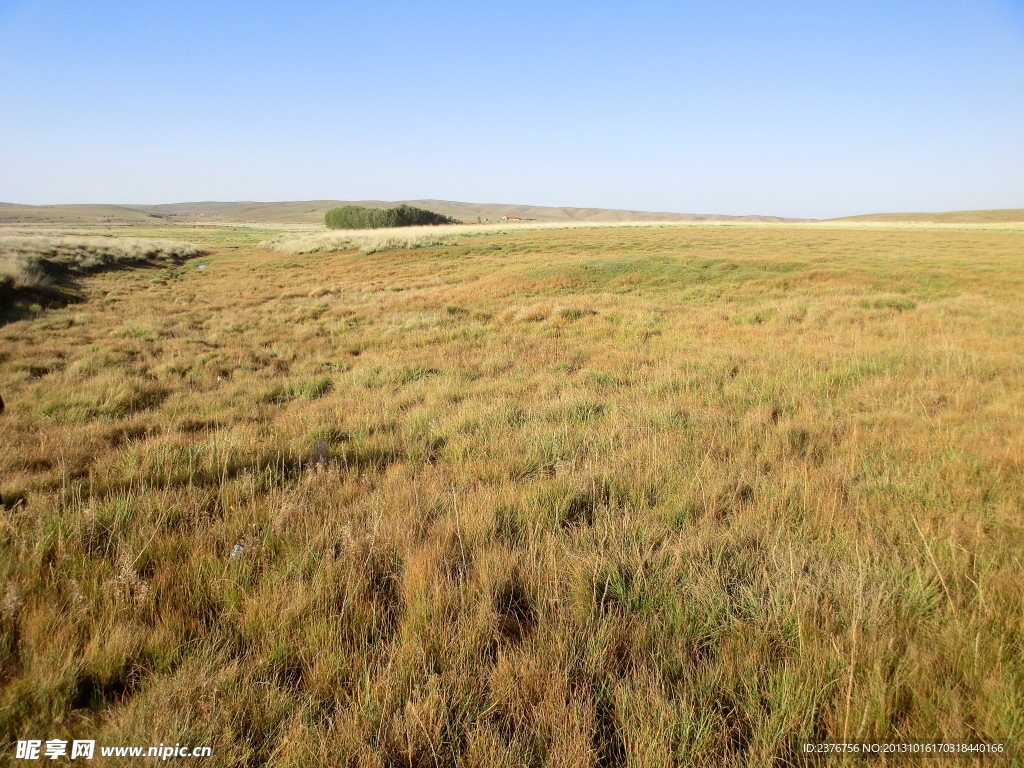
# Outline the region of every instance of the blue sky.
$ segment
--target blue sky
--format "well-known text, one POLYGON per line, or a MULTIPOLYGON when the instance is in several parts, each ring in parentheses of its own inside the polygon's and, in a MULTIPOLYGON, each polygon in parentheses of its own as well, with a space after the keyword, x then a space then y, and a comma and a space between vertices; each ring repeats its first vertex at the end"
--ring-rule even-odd
POLYGON ((461 2, 148 2, 0 0, 0 201, 27 203, 151 203, 199 200, 437 199, 693 212, 827 217, 868 212, 1024 207, 1024 0, 942 0, 889 2, 531 2, 488 4, 461 2))

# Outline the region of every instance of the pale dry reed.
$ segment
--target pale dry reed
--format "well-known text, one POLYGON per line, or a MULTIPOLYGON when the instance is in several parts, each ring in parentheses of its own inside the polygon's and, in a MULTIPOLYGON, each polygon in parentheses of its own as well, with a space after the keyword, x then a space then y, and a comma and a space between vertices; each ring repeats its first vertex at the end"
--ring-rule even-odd
POLYGON ((43 287, 51 282, 51 273, 56 267, 75 273, 86 273, 118 265, 150 260, 166 260, 185 259, 201 255, 202 250, 193 244, 172 241, 83 234, 69 231, 55 231, 44 234, 23 230, 6 230, 0 237, 0 285, 7 285, 16 289, 43 287))
POLYGON ((312 233, 287 232, 259 244, 263 248, 297 255, 310 253, 358 250, 366 253, 457 244, 459 237, 486 236, 500 236, 539 230, 692 226, 720 225, 728 222, 603 222, 569 221, 550 222, 525 221, 521 222, 506 222, 370 229, 364 230, 323 230, 312 233))

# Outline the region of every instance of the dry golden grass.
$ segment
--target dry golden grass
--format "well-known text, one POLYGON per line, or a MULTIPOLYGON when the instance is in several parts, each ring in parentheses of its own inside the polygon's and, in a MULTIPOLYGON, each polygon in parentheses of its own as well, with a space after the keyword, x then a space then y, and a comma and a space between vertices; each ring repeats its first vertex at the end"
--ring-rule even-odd
POLYGON ((88 278, 87 302, 1 327, 0 510, 0 732, 5 743, 16 738, 89 738, 112 744, 210 744, 210 765, 502 766, 760 766, 798 762, 795 741, 811 739, 1021 739, 1024 734, 1023 405, 1021 233, 785 226, 517 231, 411 250, 290 255, 249 247, 214 253, 205 268, 110 272, 88 278))

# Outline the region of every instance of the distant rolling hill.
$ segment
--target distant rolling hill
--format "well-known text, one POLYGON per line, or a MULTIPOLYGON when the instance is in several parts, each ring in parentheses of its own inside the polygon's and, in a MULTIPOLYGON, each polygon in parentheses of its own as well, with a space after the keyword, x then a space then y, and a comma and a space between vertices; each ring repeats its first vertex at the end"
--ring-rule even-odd
MULTIPOLYGON (((372 207, 389 207, 405 203, 471 222, 481 219, 497 221, 506 216, 545 222, 738 222, 810 222, 815 220, 752 215, 742 216, 656 212, 593 208, 553 207, 507 204, 473 203, 426 199, 388 202, 376 200, 347 201, 327 200, 283 202, 199 202, 152 205, 120 205, 96 204, 36 206, 0 203, 0 224, 9 223, 73 225, 231 222, 267 225, 322 224, 327 209, 348 205, 372 207)), ((828 222, 875 223, 993 224, 1024 222, 1024 209, 1001 209, 934 213, 881 213, 829 219, 828 222)))
POLYGON ((320 224, 329 208, 351 205, 383 208, 405 203, 471 222, 481 219, 496 221, 506 216, 549 222, 653 222, 658 221, 703 222, 733 221, 740 222, 781 222, 802 220, 765 216, 731 216, 711 214, 689 214, 589 208, 551 207, 505 204, 470 203, 436 200, 410 200, 390 202, 372 200, 354 201, 321 200, 294 202, 204 202, 151 205, 73 205, 31 206, 0 203, 0 223, 111 224, 222 222, 240 222, 264 224, 320 224))
POLYGON ((101 224, 154 223, 160 221, 159 217, 136 208, 117 205, 94 204, 39 206, 0 203, 0 223, 55 224, 101 224))
POLYGON ((1024 222, 1024 208, 1019 209, 997 209, 928 213, 888 213, 863 215, 839 218, 828 220, 838 222, 919 223, 967 224, 988 224, 1024 222))

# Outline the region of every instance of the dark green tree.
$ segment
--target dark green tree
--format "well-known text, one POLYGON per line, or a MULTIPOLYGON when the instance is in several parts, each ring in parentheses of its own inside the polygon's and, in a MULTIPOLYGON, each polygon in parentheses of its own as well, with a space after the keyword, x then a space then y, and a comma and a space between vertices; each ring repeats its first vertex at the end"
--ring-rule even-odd
POLYGON ((456 219, 437 213, 403 204, 391 209, 380 209, 357 206, 347 206, 328 210, 325 215, 325 222, 328 227, 339 229, 363 229, 447 224, 458 223, 456 219))

